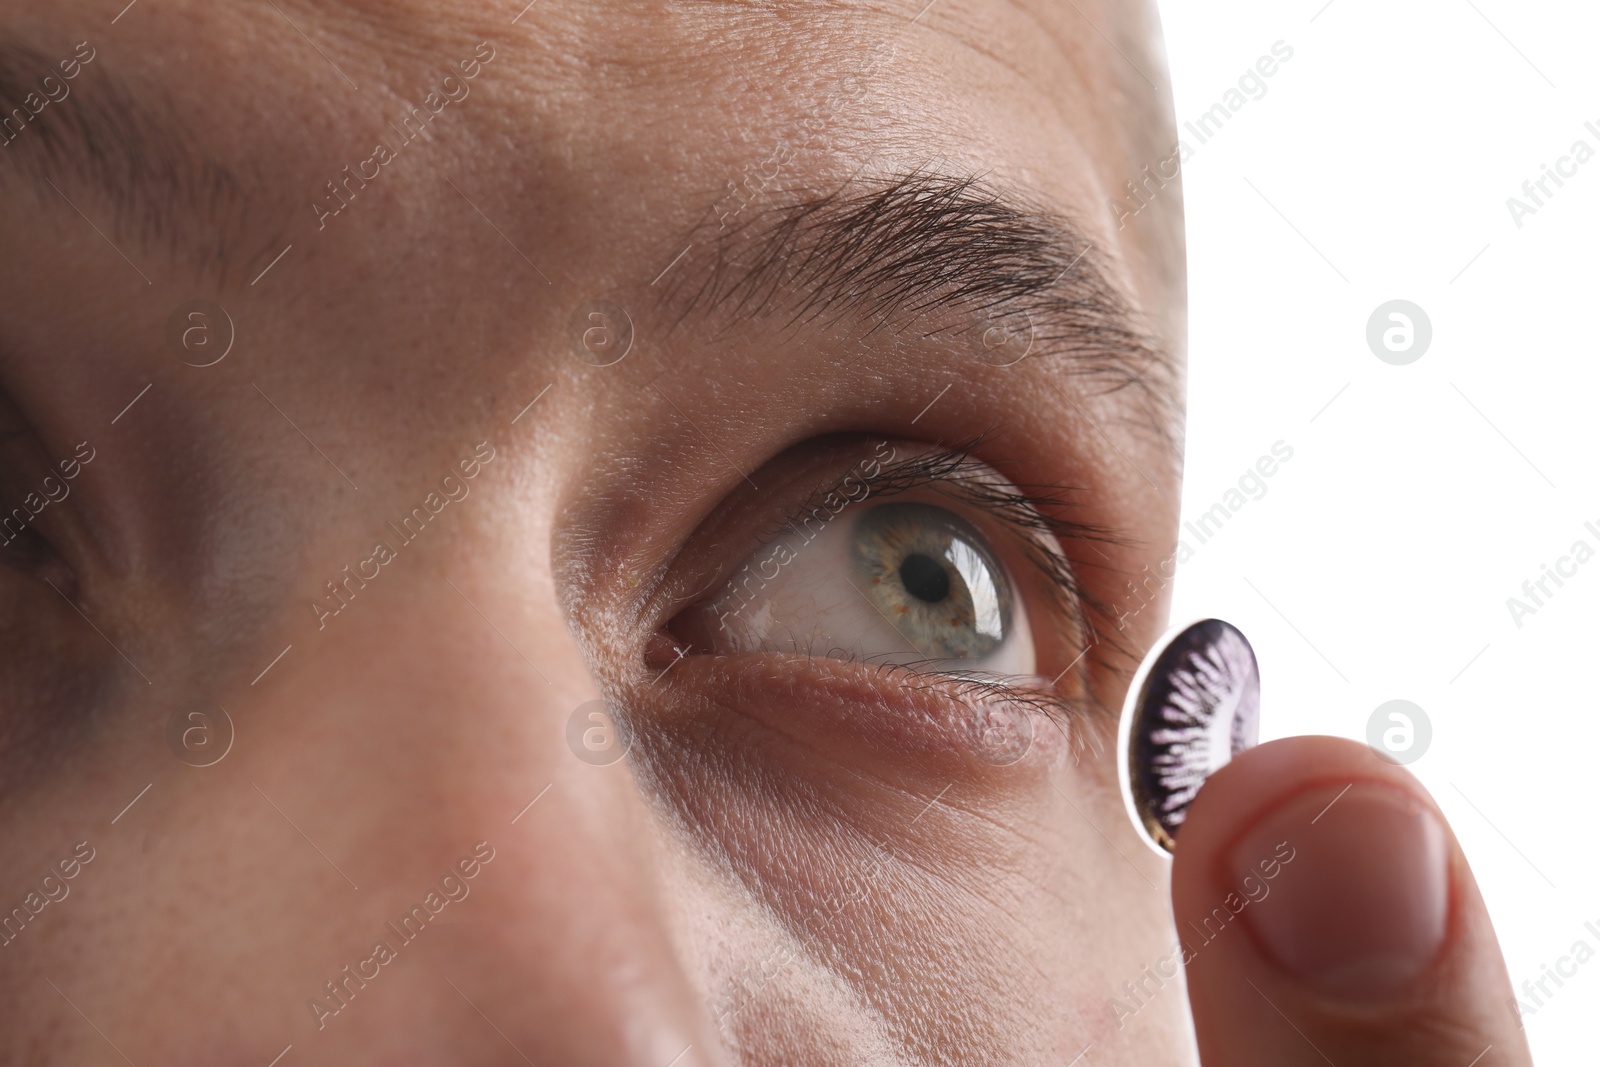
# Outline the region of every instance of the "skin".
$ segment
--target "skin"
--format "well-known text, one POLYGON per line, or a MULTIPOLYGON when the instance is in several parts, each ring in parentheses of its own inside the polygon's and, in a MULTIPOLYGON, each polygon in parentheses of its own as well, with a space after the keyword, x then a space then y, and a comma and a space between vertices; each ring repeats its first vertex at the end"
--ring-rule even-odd
MULTIPOLYGON (((4 30, 54 57, 88 37, 99 51, 78 92, 106 70, 172 110, 201 156, 239 176, 242 206, 226 228, 206 228, 180 203, 156 229, 106 225, 112 208, 79 176, 60 174, 60 197, 4 186, 3 381, 27 434, 6 446, 23 483, 87 439, 96 455, 39 523, 52 560, 0 572, 7 646, 0 851, 4 907, 85 839, 95 857, 0 957, 0 1061, 264 1065, 289 1044, 287 1063, 963 1064, 1188 1062, 1196 1050, 1185 998, 1173 987, 1119 1027, 1111 998, 1173 939, 1168 864, 1140 845, 1120 806, 1111 721, 1133 661, 1106 648, 1092 655, 1035 620, 1041 673, 1080 711, 1029 714, 1035 743, 1004 768, 977 757, 959 695, 840 661, 677 654, 660 632, 691 593, 753 549, 752 526, 823 435, 868 434, 910 451, 987 434, 976 456, 1011 482, 1080 488, 1080 520, 1115 532, 1116 543, 1059 545, 1089 592, 1108 602, 1174 543, 1179 472, 1172 426, 1139 388, 1112 391, 1042 355, 998 371, 965 339, 875 334, 851 319, 789 329, 784 316, 674 322, 650 283, 669 267, 692 279, 705 260, 674 257, 736 176, 866 64, 870 90, 840 109, 783 176, 787 189, 825 191, 851 178, 930 166, 1020 191, 1081 227, 1102 272, 1160 351, 1181 357, 1183 302, 1177 188, 1121 230, 1103 204, 1168 138, 1162 103, 1130 63, 1159 74, 1147 16, 1115 6, 944 0, 921 17, 895 4, 608 4, 605 11, 549 0, 524 13, 477 4, 298 5, 140 4, 111 26, 100 5, 3 5, 4 30), (306 193, 364 155, 383 119, 485 40, 496 47, 470 93, 336 217, 319 219, 306 193), (483 862, 458 900, 328 1018, 307 1004, 476 847, 483 862), (329 618, 310 604, 484 442, 471 488, 329 618), (171 310, 197 297, 225 305, 238 332, 227 359, 185 367, 165 341, 171 310), (573 709, 604 696, 627 707, 634 740, 626 761, 591 767, 565 741, 573 709), (598 298, 629 309, 636 348, 608 368, 577 359, 566 335, 575 309, 598 298), (220 763, 189 767, 167 745, 169 717, 197 700, 227 708, 236 736, 220 763), (225 268, 191 247, 210 236, 231 250, 225 268), (730 507, 749 522, 706 525, 730 507)), ((1455 919, 1474 931, 1452 972, 1485 975, 1481 996, 1437 995, 1365 1028, 1502 1010, 1503 970, 1475 893, 1455 919)), ((1241 770, 1207 799, 1178 897, 1214 874, 1209 857, 1266 803, 1241 770)), ((1206 1062, 1248 1061, 1260 1018, 1200 1026, 1206 1062)), ((1165 588, 1116 636, 1135 653, 1165 628, 1165 588)), ((1293 755, 1295 769, 1354 757, 1323 740, 1293 755)), ((1211 975, 1221 1006, 1240 1004, 1231 972, 1211 975)))

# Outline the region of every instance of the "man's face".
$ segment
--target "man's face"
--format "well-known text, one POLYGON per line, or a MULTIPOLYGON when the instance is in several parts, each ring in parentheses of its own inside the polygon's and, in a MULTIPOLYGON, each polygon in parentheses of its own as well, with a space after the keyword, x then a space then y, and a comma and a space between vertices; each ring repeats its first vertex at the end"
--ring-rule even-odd
POLYGON ((1147 27, 1110 3, 725 3, 149 3, 5 4, 3 185, 4 547, 0 729, 0 1045, 5 1063, 310 1063, 826 1064, 1163 1062, 1187 1047, 1162 865, 1132 835, 1117 792, 1112 724, 1134 655, 1163 627, 1175 521, 1182 296, 1174 186, 1120 228, 1106 201, 1168 151, 1147 27))

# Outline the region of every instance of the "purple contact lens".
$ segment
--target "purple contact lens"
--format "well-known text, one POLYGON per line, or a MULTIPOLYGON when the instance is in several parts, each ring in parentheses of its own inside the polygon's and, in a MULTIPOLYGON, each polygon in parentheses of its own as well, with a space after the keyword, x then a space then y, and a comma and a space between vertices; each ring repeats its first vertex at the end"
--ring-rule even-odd
POLYGON ((1152 647, 1136 673, 1126 699, 1119 738, 1119 775, 1128 814, 1149 846, 1167 855, 1173 852, 1189 806, 1208 777, 1237 754, 1257 744, 1261 682, 1255 656, 1249 642, 1237 628, 1219 619, 1207 619, 1170 630, 1152 647))

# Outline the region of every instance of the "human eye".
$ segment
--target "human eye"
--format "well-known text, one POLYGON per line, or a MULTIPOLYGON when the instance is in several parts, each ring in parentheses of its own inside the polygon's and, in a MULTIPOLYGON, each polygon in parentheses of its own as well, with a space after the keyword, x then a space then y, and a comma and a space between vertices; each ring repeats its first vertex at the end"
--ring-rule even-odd
MULTIPOLYGON (((665 627, 676 656, 766 654, 858 662, 1048 694, 1088 642, 1082 590, 1057 538, 1096 534, 1062 515, 1069 510, 1061 494, 1023 490, 974 457, 978 442, 952 450, 881 440, 868 445, 833 447, 834 457, 787 477, 779 473, 773 494, 789 505, 716 571, 703 591, 665 627)), ((702 530, 708 539, 740 545, 739 528, 760 524, 762 511, 775 506, 748 487, 702 530)))

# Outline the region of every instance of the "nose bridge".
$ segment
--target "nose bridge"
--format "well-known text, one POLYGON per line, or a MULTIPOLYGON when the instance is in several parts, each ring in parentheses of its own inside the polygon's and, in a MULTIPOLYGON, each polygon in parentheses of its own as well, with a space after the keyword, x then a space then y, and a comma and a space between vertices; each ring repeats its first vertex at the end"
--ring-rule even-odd
POLYGON ((662 877, 658 851, 663 844, 625 763, 596 768, 574 760, 533 808, 519 819, 507 839, 509 896, 502 936, 514 949, 522 985, 520 1001, 530 1039, 543 1056, 527 1050, 535 1062, 655 1067, 724 1063, 703 999, 685 968, 667 882, 662 877))
MULTIPOLYGON (((495 582, 474 567, 429 595, 433 617, 411 628, 386 658, 394 670, 427 676, 432 701, 463 724, 465 736, 412 765, 433 765, 434 794, 445 802, 451 835, 468 824, 492 828, 497 858, 462 960, 481 974, 482 985, 472 1000, 535 1064, 683 1067, 724 1063, 703 999, 686 969, 661 849, 671 847, 667 829, 646 804, 630 766, 628 729, 612 717, 554 599, 503 575, 495 582)), ((451 735, 425 726, 421 740, 451 735)), ((482 1025, 470 1012, 460 1025, 482 1025)))

